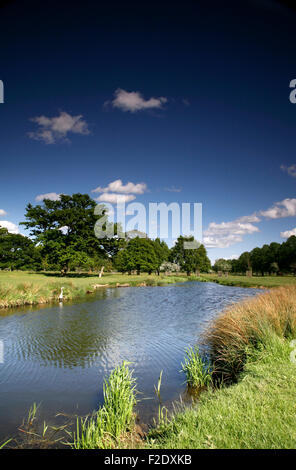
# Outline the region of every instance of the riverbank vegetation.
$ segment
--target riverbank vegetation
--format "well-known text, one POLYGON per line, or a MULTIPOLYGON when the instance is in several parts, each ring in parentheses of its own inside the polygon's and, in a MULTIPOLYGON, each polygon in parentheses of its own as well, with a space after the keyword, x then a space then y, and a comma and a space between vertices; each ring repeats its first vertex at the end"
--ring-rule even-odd
POLYGON ((143 273, 139 275, 136 274, 130 275, 123 273, 105 273, 103 277, 99 278, 98 274, 93 274, 69 272, 66 276, 61 276, 59 272, 46 272, 0 271, 0 308, 13 307, 18 307, 26 305, 31 305, 44 304, 52 302, 57 302, 62 287, 64 287, 64 301, 74 301, 86 295, 95 294, 96 291, 105 287, 115 288, 116 287, 129 287, 161 286, 179 282, 197 281, 202 282, 216 282, 223 285, 247 287, 262 287, 266 288, 277 287, 283 285, 296 285, 296 278, 293 276, 271 276, 257 277, 237 276, 219 277, 216 275, 203 273, 198 276, 196 275, 187 276, 186 273, 179 272, 170 274, 161 272, 160 275, 143 273))
POLYGON ((52 302, 58 302, 59 295, 62 287, 64 287, 63 298, 64 301, 74 301, 86 295, 95 294, 96 291, 105 287, 114 288, 119 287, 130 287, 161 286, 178 282, 195 281, 202 281, 202 277, 192 276, 189 278, 185 275, 166 275, 162 274, 158 275, 152 274, 131 275, 116 273, 107 273, 101 278, 96 275, 70 273, 66 276, 61 277, 59 273, 39 273, 18 271, 10 272, 0 272, 0 308, 13 307, 18 307, 26 305, 31 305, 44 304, 52 302))
POLYGON ((291 341, 296 335, 296 286, 290 286, 276 289, 252 299, 234 305, 217 318, 206 334, 206 341, 210 348, 211 359, 219 388, 211 389, 201 394, 198 404, 189 409, 182 409, 169 421, 150 431, 148 438, 148 446, 155 448, 269 448, 295 448, 296 442, 295 408, 296 394, 296 365, 291 359, 291 341))
MULTIPOLYGON (((295 448, 296 442, 295 408, 296 396, 296 374, 295 351, 296 321, 296 285, 277 288, 230 306, 216 318, 204 333, 204 342, 207 347, 207 359, 201 357, 197 348, 187 348, 182 366, 188 386, 202 391, 190 407, 177 403, 175 415, 169 416, 166 409, 159 404, 159 420, 145 435, 137 429, 135 422, 136 388, 132 373, 125 362, 116 368, 104 382, 104 402, 98 411, 85 418, 78 418, 76 429, 67 432, 67 444, 76 449, 93 448, 147 448, 184 449, 201 448, 274 449, 295 448)), ((43 430, 38 432, 39 445, 45 445, 49 426, 44 423, 43 430)), ((159 399, 162 374, 155 390, 159 399)), ((33 421, 31 412, 27 421, 33 421)), ((50 437, 50 445, 56 445, 50 437)))
POLYGON ((128 431, 132 431, 135 416, 134 409, 136 402, 136 384, 127 362, 123 362, 120 366, 116 367, 111 373, 108 379, 105 380, 103 388, 104 402, 102 407, 90 417, 77 419, 77 429, 73 436, 73 442, 69 443, 73 449, 94 449, 98 448, 103 449, 118 447, 118 443, 128 431))
POLYGON ((200 354, 198 346, 187 348, 185 356, 184 363, 181 364, 183 373, 185 373, 187 386, 192 389, 196 389, 197 390, 203 387, 209 386, 212 382, 212 369, 208 361, 200 354))

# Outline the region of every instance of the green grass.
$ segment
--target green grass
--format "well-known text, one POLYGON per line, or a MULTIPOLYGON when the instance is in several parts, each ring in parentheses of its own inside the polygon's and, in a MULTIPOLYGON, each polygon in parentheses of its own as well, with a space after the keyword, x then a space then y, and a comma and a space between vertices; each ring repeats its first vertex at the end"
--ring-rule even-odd
POLYGON ((123 362, 122 365, 115 368, 103 385, 104 403, 102 407, 89 418, 81 419, 77 419, 77 430, 73 437, 72 447, 76 449, 94 449, 99 448, 103 449, 115 447, 123 434, 132 429, 134 416, 133 409, 136 403, 136 399, 135 380, 132 376, 132 372, 129 370, 127 362, 123 362))
POLYGON ((296 276, 254 276, 250 277, 238 275, 228 275, 228 277, 223 276, 219 278, 217 274, 201 274, 202 278, 207 281, 211 282, 215 282, 223 285, 230 286, 266 288, 279 287, 285 285, 296 285, 296 276))
POLYGON ((199 350, 197 346, 193 347, 195 348, 190 347, 186 349, 186 353, 184 361, 181 365, 182 369, 186 376, 186 380, 188 387, 198 389, 202 387, 206 387, 212 383, 212 372, 209 364, 205 363, 204 359, 200 356, 199 350))
POLYGON ((238 383, 234 385, 216 390, 210 390, 201 394, 198 404, 187 410, 180 410, 170 422, 151 431, 148 439, 147 446, 153 448, 177 449, 210 448, 226 448, 251 449, 264 448, 268 449, 295 448, 296 444, 296 364, 290 363, 289 356, 291 349, 287 340, 274 335, 266 346, 264 350, 249 357, 238 383))
POLYGON ((150 431, 148 438, 148 446, 155 448, 235 448, 243 449, 270 448, 296 448, 296 364, 292 362, 290 356, 292 349, 291 340, 296 338, 296 286, 287 286, 271 290, 257 297, 232 305, 216 319, 205 334, 205 338, 210 349, 214 372, 214 376, 222 386, 202 393, 198 402, 189 409, 179 411, 170 422, 163 423, 155 429, 150 431))
POLYGON ((186 275, 177 276, 149 275, 145 273, 140 275, 129 275, 117 273, 105 273, 101 279, 96 275, 78 275, 72 272, 67 276, 61 277, 56 273, 34 273, 18 271, 16 272, 3 272, 0 272, 0 308, 9 307, 16 307, 26 305, 43 304, 51 302, 57 302, 61 287, 64 286, 64 300, 74 300, 86 294, 95 292, 94 285, 98 284, 113 287, 123 284, 127 284, 132 287, 144 285, 149 286, 159 286, 179 282, 201 280, 201 278, 192 276, 188 278, 186 275))
POLYGON ((108 285, 110 287, 117 287, 122 284, 127 284, 132 287, 139 286, 161 286, 178 282, 194 281, 213 282, 218 282, 219 284, 246 287, 264 287, 268 288, 283 285, 296 285, 296 277, 290 276, 270 276, 260 277, 232 276, 219 278, 217 275, 207 274, 203 274, 199 277, 193 275, 188 277, 185 273, 167 276, 144 273, 140 275, 131 275, 116 273, 105 273, 101 279, 95 274, 84 274, 70 273, 69 275, 62 277, 57 273, 35 273, 18 271, 10 272, 2 271, 0 274, 0 308, 9 307, 16 307, 26 305, 44 304, 51 302, 57 302, 61 287, 65 286, 64 295, 64 301, 77 299, 88 293, 95 292, 94 284, 108 285))

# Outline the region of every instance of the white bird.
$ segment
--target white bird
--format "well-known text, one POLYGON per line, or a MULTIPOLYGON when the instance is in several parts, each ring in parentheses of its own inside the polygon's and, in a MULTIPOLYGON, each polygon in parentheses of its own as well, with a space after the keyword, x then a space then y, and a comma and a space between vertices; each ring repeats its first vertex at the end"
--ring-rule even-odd
POLYGON ((59 302, 63 302, 63 291, 64 287, 61 287, 61 291, 59 297, 59 302))

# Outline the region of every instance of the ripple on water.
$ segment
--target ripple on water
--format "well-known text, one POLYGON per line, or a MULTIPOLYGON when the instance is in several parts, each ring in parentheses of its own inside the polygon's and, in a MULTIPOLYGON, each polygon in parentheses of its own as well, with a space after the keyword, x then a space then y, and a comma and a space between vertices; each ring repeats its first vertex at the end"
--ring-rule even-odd
MULTIPOLYGON (((186 347, 197 342, 209 322, 228 304, 257 293, 256 289, 244 289, 209 283, 188 282, 160 287, 110 289, 91 302, 49 306, 45 308, 19 309, 14 314, 1 312, 0 321, 0 338, 4 343, 4 363, 0 365, 0 412, 1 416, 0 437, 6 435, 9 428, 16 428, 22 420, 24 412, 34 402, 42 402, 45 410, 65 411, 71 413, 78 408, 81 414, 90 412, 102 398, 102 386, 104 377, 118 364, 124 360, 131 361, 142 397, 154 397, 153 385, 157 383, 160 371, 164 370, 161 390, 163 401, 168 403, 182 394, 184 377, 179 371, 186 347)), ((139 407, 143 414, 158 404, 147 400, 142 402, 139 407)))

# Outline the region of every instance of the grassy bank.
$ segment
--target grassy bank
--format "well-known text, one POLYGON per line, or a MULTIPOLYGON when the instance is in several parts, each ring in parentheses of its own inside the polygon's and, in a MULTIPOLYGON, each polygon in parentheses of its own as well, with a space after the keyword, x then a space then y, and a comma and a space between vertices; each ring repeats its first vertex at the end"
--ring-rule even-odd
POLYGON ((296 285, 296 276, 254 276, 250 277, 238 275, 228 275, 228 277, 224 276, 220 277, 216 274, 202 274, 203 279, 210 282, 215 282, 222 285, 231 286, 245 287, 264 288, 268 288, 279 287, 285 285, 296 285))
POLYGON ((131 275, 116 273, 105 273, 102 279, 95 275, 71 273, 67 276, 62 277, 55 273, 34 273, 17 271, 11 272, 3 272, 0 272, 0 308, 28 305, 42 304, 58 301, 58 297, 62 286, 64 287, 64 301, 74 300, 86 294, 90 294, 95 292, 95 285, 112 287, 143 286, 159 286, 179 282, 193 281, 214 282, 225 285, 247 287, 264 287, 269 288, 292 284, 296 285, 296 278, 291 276, 283 277, 268 276, 264 277, 255 277, 249 278, 245 276, 232 276, 219 278, 218 276, 203 274, 199 277, 193 275, 189 277, 185 274, 172 275, 168 276, 151 274, 131 275))
MULTIPOLYGON (((233 305, 216 318, 205 334, 205 339, 210 349, 210 368, 202 362, 197 348, 187 349, 182 368, 191 387, 201 387, 202 391, 197 402, 189 408, 182 408, 179 404, 179 411, 169 420, 164 407, 160 407, 159 424, 145 436, 136 429, 134 409, 136 402, 135 382, 125 362, 115 369, 105 381, 103 406, 91 416, 86 418, 78 418, 76 431, 71 433, 71 441, 67 440, 72 448, 108 448, 199 449, 223 448, 254 449, 258 448, 275 449, 296 448, 296 347, 291 344, 292 339, 296 339, 296 286, 285 286, 265 292, 258 296, 233 305)), ((40 442, 44 444, 48 427, 44 422, 43 430, 38 437, 40 442)), ((158 395, 161 384, 161 375, 155 391, 158 395)), ((176 364, 176 369, 180 370, 180 365, 176 364)))
POLYGON ((61 277, 56 273, 38 273, 20 272, 0 272, 0 308, 28 305, 43 304, 51 302, 57 302, 62 285, 64 288, 64 301, 74 300, 86 294, 93 294, 96 290, 95 285, 112 287, 158 286, 179 282, 202 280, 204 279, 194 276, 188 277, 185 274, 177 276, 151 275, 146 274, 136 275, 115 274, 107 273, 101 278, 96 275, 90 275, 84 274, 80 275, 73 273, 67 276, 61 277))
POLYGON ((295 448, 296 442, 295 406, 296 400, 296 364, 289 359, 292 349, 290 345, 291 339, 296 338, 296 286, 291 286, 273 290, 260 296, 236 305, 225 312, 215 321, 206 336, 211 347, 213 364, 217 372, 216 376, 232 383, 229 387, 225 385, 215 390, 210 390, 202 393, 198 404, 189 409, 179 411, 170 422, 162 425, 150 432, 147 446, 158 448, 295 448))

